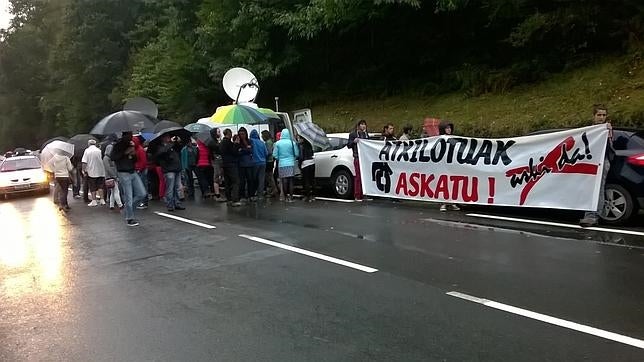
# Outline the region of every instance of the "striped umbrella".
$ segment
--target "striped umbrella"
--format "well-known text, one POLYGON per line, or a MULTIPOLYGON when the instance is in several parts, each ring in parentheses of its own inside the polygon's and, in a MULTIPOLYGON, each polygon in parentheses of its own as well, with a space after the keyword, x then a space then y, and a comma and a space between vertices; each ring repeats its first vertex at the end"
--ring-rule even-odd
POLYGON ((267 116, 271 119, 275 119, 278 120, 280 119, 278 115, 272 110, 267 108, 258 108, 257 110, 261 113, 267 116))
POLYGON ((240 105, 229 105, 217 108, 215 113, 211 118, 214 123, 225 124, 232 124, 236 125, 241 124, 249 124, 253 125, 258 124, 267 124, 272 117, 268 116, 256 109, 248 106, 240 105))
POLYGON ((314 146, 322 148, 323 150, 331 147, 329 140, 324 130, 314 123, 312 122, 299 122, 294 124, 294 127, 298 134, 299 135, 307 140, 314 146))

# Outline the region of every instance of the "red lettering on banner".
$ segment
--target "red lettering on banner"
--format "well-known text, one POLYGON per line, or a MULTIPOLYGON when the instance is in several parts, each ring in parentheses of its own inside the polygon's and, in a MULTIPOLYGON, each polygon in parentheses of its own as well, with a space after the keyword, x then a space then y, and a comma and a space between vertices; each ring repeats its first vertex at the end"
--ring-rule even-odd
POLYGON ((442 199, 449 200, 450 198, 448 186, 448 176, 446 175, 440 175, 438 179, 437 185, 435 191, 435 195, 437 199, 442 193, 442 199))
POLYGON ((396 194, 400 195, 401 194, 405 194, 403 195, 408 196, 407 183, 407 176, 405 172, 401 172, 399 176, 396 188, 396 194))
POLYGON ((478 178, 474 177, 457 175, 439 175, 414 173, 408 174, 404 172, 399 175, 396 185, 395 193, 401 196, 426 198, 438 200, 464 202, 478 202, 479 198, 479 185, 478 178))
POLYGON ((414 197, 418 195, 420 191, 419 184, 419 178, 421 177, 420 173, 412 173, 409 178, 409 183, 408 196, 412 196, 414 197))

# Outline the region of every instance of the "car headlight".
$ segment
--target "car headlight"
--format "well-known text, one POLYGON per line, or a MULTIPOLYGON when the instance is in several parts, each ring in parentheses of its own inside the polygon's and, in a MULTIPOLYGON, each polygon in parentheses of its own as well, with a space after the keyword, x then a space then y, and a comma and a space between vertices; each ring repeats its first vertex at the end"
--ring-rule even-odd
POLYGON ((43 183, 48 182, 47 174, 44 172, 42 172, 33 178, 33 182, 36 183, 43 183))

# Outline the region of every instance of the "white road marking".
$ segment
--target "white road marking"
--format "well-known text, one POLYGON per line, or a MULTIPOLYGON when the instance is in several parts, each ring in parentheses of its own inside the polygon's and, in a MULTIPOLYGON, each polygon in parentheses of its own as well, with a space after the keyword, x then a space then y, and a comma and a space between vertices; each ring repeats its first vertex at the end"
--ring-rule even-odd
POLYGON ((570 329, 632 346, 639 348, 644 349, 644 340, 634 338, 596 328, 554 317, 505 304, 482 298, 472 296, 459 292, 453 291, 445 294, 455 297, 477 303, 485 306, 532 319, 570 329))
POLYGON ((335 198, 319 197, 315 197, 316 200, 331 201, 341 202, 348 203, 353 203, 357 202, 355 200, 341 199, 335 198))
POLYGON ((522 222, 520 223, 536 224, 559 227, 576 229, 580 229, 596 231, 624 234, 640 236, 644 236, 644 232, 630 230, 618 229, 599 227, 583 227, 579 225, 562 223, 543 221, 537 220, 516 218, 472 213, 468 213, 467 216, 480 218, 484 218, 503 221, 522 222))
POLYGON ((258 237, 242 234, 240 234, 239 237, 245 238, 250 240, 283 249, 304 255, 322 260, 344 266, 358 270, 368 273, 373 273, 378 271, 378 269, 373 268, 365 266, 333 257, 302 249, 288 245, 265 239, 258 237))
POLYGON ((155 214, 172 219, 180 221, 198 226, 209 229, 216 229, 216 226, 211 225, 200 222, 177 216, 161 212, 155 212, 155 214))

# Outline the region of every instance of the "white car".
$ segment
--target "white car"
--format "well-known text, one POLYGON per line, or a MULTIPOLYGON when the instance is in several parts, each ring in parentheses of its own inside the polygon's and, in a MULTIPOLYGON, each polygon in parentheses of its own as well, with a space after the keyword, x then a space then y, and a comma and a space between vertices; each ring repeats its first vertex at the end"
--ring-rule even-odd
POLYGON ((48 193, 50 188, 48 177, 41 164, 38 158, 34 156, 18 156, 4 159, 0 164, 0 197, 6 198, 8 194, 31 192, 39 192, 48 193))
POLYGON ((350 199, 353 197, 353 185, 355 173, 353 154, 351 149, 347 147, 349 133, 337 133, 333 134, 327 134, 332 147, 326 150, 314 149, 315 171, 316 181, 318 185, 330 185, 336 197, 350 199))

